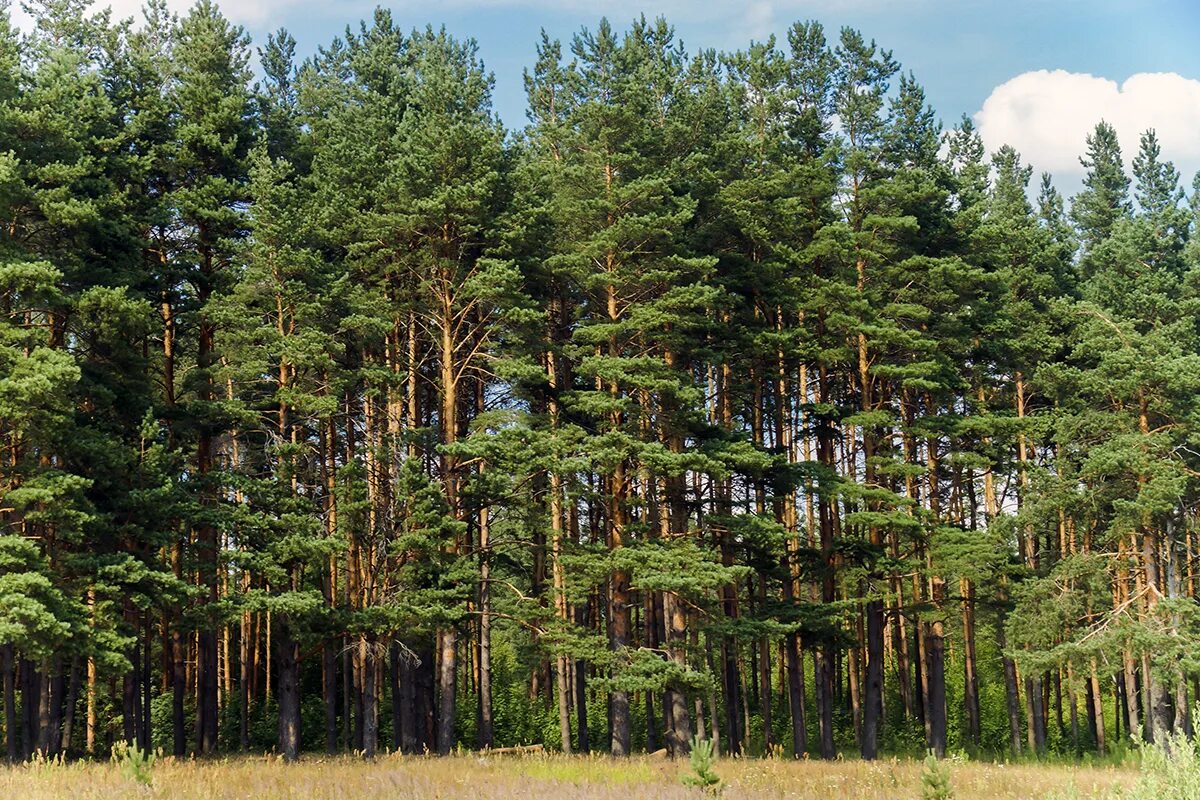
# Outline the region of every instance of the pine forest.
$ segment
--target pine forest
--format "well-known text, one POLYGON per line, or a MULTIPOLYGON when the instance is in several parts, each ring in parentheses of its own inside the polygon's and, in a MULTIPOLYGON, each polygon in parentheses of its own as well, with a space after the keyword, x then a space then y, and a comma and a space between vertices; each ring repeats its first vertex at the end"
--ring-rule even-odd
POLYGON ((501 123, 492 104, 493 80, 473 41, 378 10, 303 59, 285 29, 255 44, 209 0, 178 16, 154 0, 137 23, 90 11, 85 0, 37 0, 28 29, 0 1, 0 677, 7 758, 107 756, 119 742, 172 755, 433 752, 539 745, 564 752, 685 754, 698 741, 725 755, 871 759, 894 754, 1097 757, 1192 729, 1200 678, 1200 179, 1181 178, 1151 129, 1126 142, 1102 119, 1080 148, 1084 185, 1067 197, 1009 146, 988 153, 970 116, 944 129, 916 77, 868 36, 807 21, 738 52, 687 49, 664 19, 584 26, 571 41, 529 41, 526 120, 501 123))

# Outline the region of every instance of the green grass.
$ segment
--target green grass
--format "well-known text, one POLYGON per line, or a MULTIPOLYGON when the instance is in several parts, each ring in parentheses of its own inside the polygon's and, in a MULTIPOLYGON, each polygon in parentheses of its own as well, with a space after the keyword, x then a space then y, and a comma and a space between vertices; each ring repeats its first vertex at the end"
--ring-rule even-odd
MULTIPOLYGON (((180 800, 330 800, 346 798, 353 800, 504 800, 515 797, 576 798, 580 800, 697 800, 705 795, 700 789, 683 785, 682 777, 691 771, 687 761, 643 756, 619 761, 602 756, 521 755, 466 753, 446 758, 385 756, 368 763, 349 757, 329 758, 307 757, 292 766, 272 757, 199 761, 159 758, 149 771, 149 785, 131 779, 120 763, 96 762, 42 763, 0 768, 0 796, 30 800, 110 800, 114 798, 176 798, 180 800)), ((712 769, 720 779, 724 800, 885 800, 922 797, 922 762, 916 759, 888 759, 870 763, 854 760, 829 762, 770 759, 720 759, 712 769)), ((1044 800, 1058 798, 1109 800, 1116 790, 1133 786, 1138 774, 1136 768, 1117 766, 1074 766, 1051 764, 991 764, 950 760, 946 766, 956 800, 1044 800)))

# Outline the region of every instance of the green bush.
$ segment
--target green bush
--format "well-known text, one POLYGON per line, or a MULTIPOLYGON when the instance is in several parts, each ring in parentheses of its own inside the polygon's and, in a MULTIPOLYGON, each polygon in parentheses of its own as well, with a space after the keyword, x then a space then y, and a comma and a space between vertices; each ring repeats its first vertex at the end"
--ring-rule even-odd
POLYGON ((943 761, 938 759, 930 750, 924 761, 921 776, 921 792, 922 800, 953 800, 954 794, 951 782, 949 766, 943 761))
POLYGON ((722 790, 720 777, 712 770, 715 762, 714 753, 714 745, 712 741, 707 739, 702 739, 697 735, 691 739, 690 762, 691 772, 683 776, 682 781, 685 785, 698 788, 706 794, 714 796, 719 795, 722 790))
POLYGON ((144 786, 150 786, 152 782, 152 768, 155 761, 155 753, 142 751, 136 743, 130 744, 123 740, 119 740, 112 746, 111 757, 112 762, 119 765, 123 774, 132 780, 144 786))
POLYGON ((1195 743, 1182 732, 1167 735, 1165 743, 1141 746, 1141 769, 1138 779, 1132 787, 1120 797, 1124 800, 1193 800, 1200 797, 1200 754, 1195 743))

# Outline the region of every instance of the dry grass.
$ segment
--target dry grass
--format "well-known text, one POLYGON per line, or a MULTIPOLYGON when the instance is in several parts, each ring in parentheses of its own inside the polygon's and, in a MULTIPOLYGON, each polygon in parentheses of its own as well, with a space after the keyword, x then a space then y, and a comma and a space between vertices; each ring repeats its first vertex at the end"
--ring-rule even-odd
MULTIPOLYGON (((126 777, 118 767, 107 763, 37 764, 0 769, 0 797, 27 800, 77 800, 154 797, 187 800, 262 800, 346 798, 353 800, 496 800, 511 798, 579 798, 583 800, 638 800, 642 798, 696 800, 700 793, 679 784, 687 763, 645 758, 617 761, 601 757, 520 756, 485 756, 475 754, 448 758, 384 757, 368 763, 349 758, 309 758, 288 767, 274 759, 241 758, 222 761, 160 761, 153 767, 153 786, 141 787, 126 777)), ((888 800, 920 797, 920 763, 912 761, 846 762, 723 760, 716 767, 726 785, 723 797, 729 800, 855 800, 888 800)), ((1081 798, 1102 797, 1133 780, 1134 771, 1120 768, 979 764, 953 764, 950 768, 957 800, 1009 800, 1054 797, 1081 798)))

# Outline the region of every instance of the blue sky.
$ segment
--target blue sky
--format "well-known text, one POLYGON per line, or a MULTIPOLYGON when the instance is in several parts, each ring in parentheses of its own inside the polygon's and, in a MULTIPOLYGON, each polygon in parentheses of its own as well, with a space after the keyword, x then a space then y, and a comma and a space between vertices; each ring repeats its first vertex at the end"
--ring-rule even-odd
MULTIPOLYGON (((618 27, 639 13, 667 16, 689 48, 736 49, 772 33, 782 35, 795 19, 817 19, 825 25, 832 39, 843 24, 855 27, 884 46, 923 83, 934 106, 947 122, 978 110, 993 88, 1020 73, 1041 69, 1088 73, 1120 81, 1138 72, 1173 72, 1200 80, 1200 2, 1193 0, 1012 0, 1003 3, 978 0, 909 0, 900 3, 881 0, 749 0, 745 2, 633 2, 626 0, 450 0, 442 3, 406 2, 387 4, 404 27, 445 24, 454 35, 475 37, 485 62, 496 74, 495 104, 507 125, 524 124, 522 69, 530 63, 540 28, 565 41, 583 25, 592 26, 605 14, 618 27)), ((257 38, 279 25, 288 27, 306 52, 325 42, 348 23, 370 13, 374 3, 266 0, 258 11, 238 10, 236 6, 256 6, 254 0, 225 0, 226 12, 240 17, 257 38)))
MULTIPOLYGON (((1200 0, 905 0, 764 0, 693 2, 682 0, 444 0, 440 3, 402 0, 385 4, 404 28, 444 24, 456 36, 476 38, 484 62, 495 74, 495 108, 509 127, 525 124, 522 70, 531 63, 540 28, 565 42, 582 26, 593 26, 604 15, 620 28, 637 14, 665 15, 689 49, 708 47, 731 51, 773 33, 781 36, 795 19, 816 19, 824 24, 831 41, 843 25, 855 27, 887 49, 925 86, 930 101, 948 125, 965 113, 976 116, 989 148, 1012 142, 1038 170, 1049 169, 1070 183, 1085 132, 1102 116, 1115 122, 1128 156, 1142 127, 1151 124, 1159 131, 1167 155, 1177 160, 1187 179, 1200 167, 1200 0)), ((218 0, 225 11, 261 42, 267 31, 286 26, 297 39, 303 56, 373 11, 372 0, 218 0)), ((135 14, 141 0, 101 0, 121 15, 135 14)), ((185 10, 189 0, 169 0, 174 9, 185 10)))

